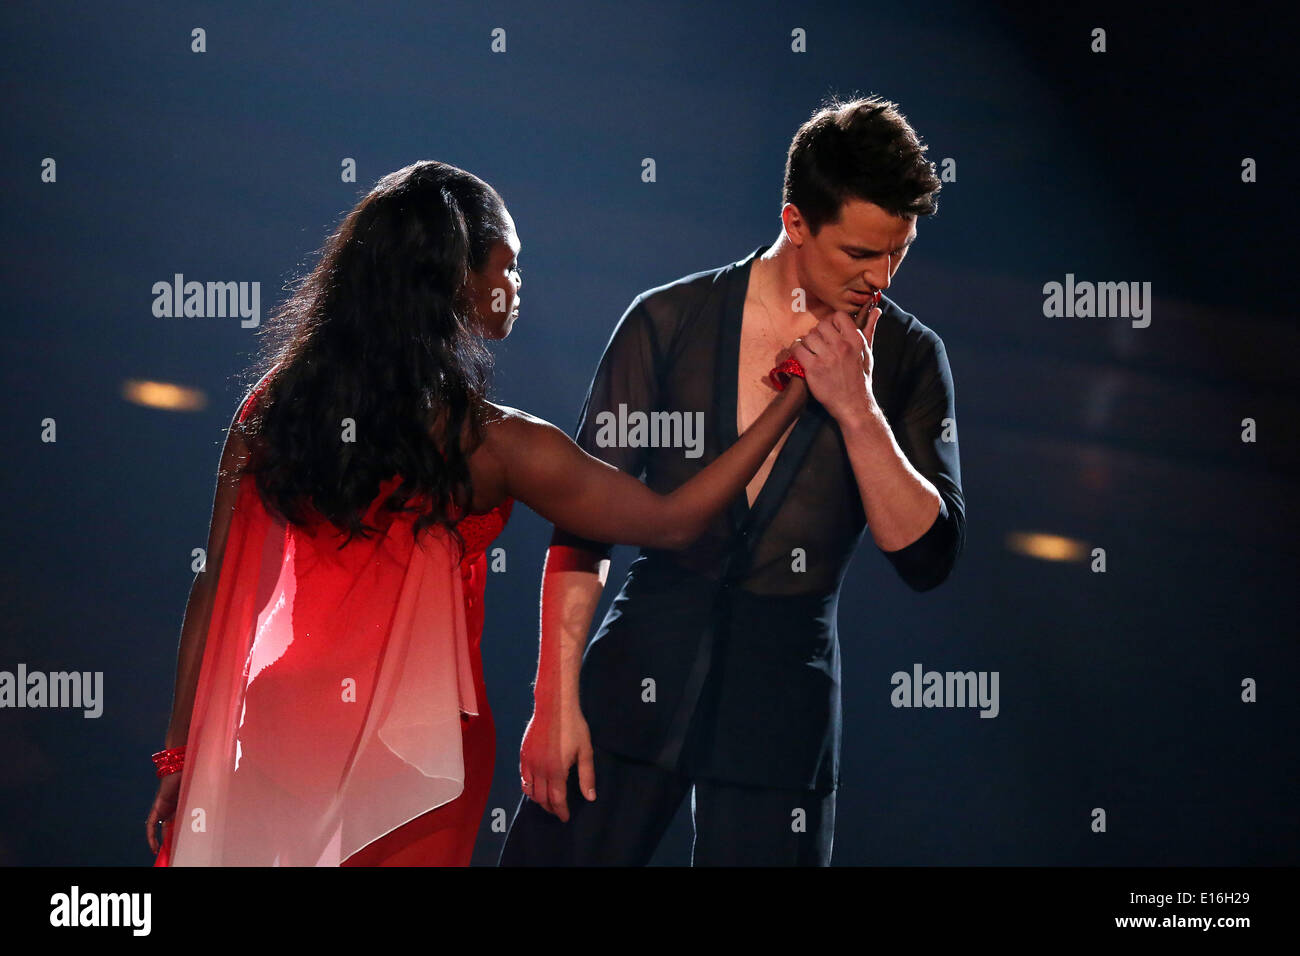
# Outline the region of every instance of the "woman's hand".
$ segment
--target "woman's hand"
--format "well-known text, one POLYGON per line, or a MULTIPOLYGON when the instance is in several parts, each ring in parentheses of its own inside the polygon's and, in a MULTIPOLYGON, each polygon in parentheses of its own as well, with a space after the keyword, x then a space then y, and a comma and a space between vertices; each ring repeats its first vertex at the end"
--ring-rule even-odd
POLYGON ((156 856, 161 846, 158 834, 158 823, 171 823, 176 811, 182 771, 166 775, 161 779, 157 793, 146 822, 148 844, 152 853, 156 856))

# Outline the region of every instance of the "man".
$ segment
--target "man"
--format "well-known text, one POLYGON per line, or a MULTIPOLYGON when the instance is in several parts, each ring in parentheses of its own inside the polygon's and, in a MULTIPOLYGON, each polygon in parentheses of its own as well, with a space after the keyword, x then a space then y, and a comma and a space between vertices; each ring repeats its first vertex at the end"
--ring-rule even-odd
POLYGON ((934 212, 940 184, 918 138, 894 104, 874 97, 832 104, 814 114, 796 133, 787 158, 781 232, 775 242, 726 267, 693 274, 638 295, 620 321, 605 350, 580 417, 576 439, 587 451, 667 494, 712 460, 756 418, 775 392, 768 374, 793 339, 813 398, 746 490, 697 542, 680 553, 642 550, 585 656, 584 642, 608 572, 610 547, 555 531, 543 575, 541 646, 533 715, 521 747, 522 798, 501 856, 501 865, 645 865, 688 791, 692 797, 695 865, 829 865, 840 747, 840 667, 836 613, 840 583, 865 526, 902 579, 917 591, 933 588, 947 577, 964 543, 965 518, 956 438, 953 382, 941 338, 885 297, 871 310, 872 293, 886 290, 916 235, 917 218, 934 212), (679 448, 613 441, 615 419, 636 412, 704 413, 705 453, 691 458, 679 448))

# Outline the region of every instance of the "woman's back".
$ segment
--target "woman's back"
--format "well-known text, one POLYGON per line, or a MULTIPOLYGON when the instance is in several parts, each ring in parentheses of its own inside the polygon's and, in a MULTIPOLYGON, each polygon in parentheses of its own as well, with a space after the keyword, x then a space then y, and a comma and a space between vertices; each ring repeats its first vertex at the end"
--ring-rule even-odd
MULTIPOLYGON (((416 511, 392 512, 384 504, 402 480, 396 475, 382 483, 363 519, 375 533, 353 538, 311 511, 304 525, 291 524, 267 511, 251 474, 241 480, 222 564, 191 726, 175 834, 168 861, 174 865, 332 865, 414 817, 453 800, 464 788, 462 716, 486 712, 478 645, 482 624, 484 550, 508 520, 512 502, 504 498, 484 514, 467 514, 457 523, 466 545, 463 558, 446 529, 436 524, 413 536, 416 511), (199 830, 185 824, 194 811, 209 811, 199 830)), ((238 418, 245 421, 260 394, 255 391, 238 418)))

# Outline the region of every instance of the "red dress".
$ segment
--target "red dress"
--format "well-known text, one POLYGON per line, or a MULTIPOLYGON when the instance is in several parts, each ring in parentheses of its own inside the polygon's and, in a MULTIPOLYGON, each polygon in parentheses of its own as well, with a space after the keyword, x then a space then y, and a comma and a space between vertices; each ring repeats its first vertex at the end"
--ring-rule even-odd
POLYGON ((379 507, 401 480, 395 476, 383 484, 365 519, 382 533, 349 542, 322 518, 303 529, 274 518, 264 509, 252 478, 242 480, 232 519, 196 691, 176 816, 167 827, 155 865, 468 865, 488 796, 495 756, 495 735, 480 663, 487 547, 505 526, 514 502, 510 499, 486 514, 465 516, 457 525, 467 547, 460 565, 449 535, 435 525, 414 542, 411 514, 392 515, 379 507))

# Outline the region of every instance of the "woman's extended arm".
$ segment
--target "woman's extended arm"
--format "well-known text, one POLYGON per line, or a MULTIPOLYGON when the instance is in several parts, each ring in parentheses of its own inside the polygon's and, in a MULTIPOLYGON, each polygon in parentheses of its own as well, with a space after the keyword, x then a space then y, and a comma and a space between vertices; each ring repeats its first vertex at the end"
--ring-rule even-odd
POLYGON ((514 409, 490 429, 489 449, 500 464, 503 489, 555 525, 581 537, 604 542, 676 550, 686 547, 704 533, 710 521, 741 493, 803 407, 807 398, 806 382, 798 377, 772 400, 757 420, 716 460, 670 494, 660 496, 637 479, 584 452, 559 428, 514 409))

